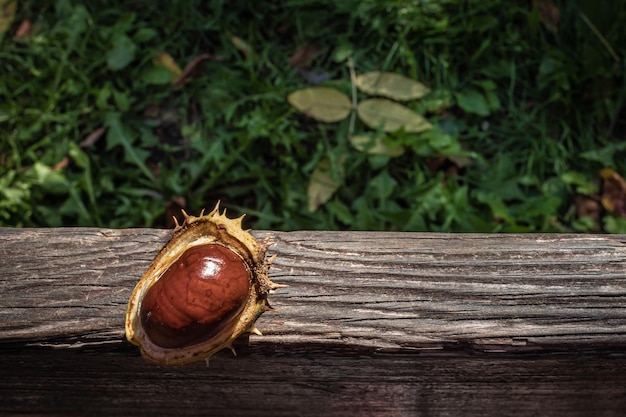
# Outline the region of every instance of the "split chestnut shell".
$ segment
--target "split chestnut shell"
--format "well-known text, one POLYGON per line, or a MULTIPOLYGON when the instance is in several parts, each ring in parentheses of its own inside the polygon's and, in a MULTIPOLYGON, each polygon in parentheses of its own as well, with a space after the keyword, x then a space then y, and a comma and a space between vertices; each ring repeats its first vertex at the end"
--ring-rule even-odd
POLYGON ((244 332, 260 333, 254 323, 263 311, 271 310, 267 298, 270 291, 282 286, 272 283, 267 274, 272 259, 266 259, 268 240, 259 242, 248 232, 241 229, 242 218, 230 219, 219 213, 219 204, 209 214, 196 217, 185 214, 185 222, 181 225, 177 225, 170 240, 159 252, 133 291, 128 306, 126 318, 126 337, 132 343, 138 345, 144 358, 158 364, 180 364, 207 359, 216 352, 224 348, 232 348, 232 342, 244 332))

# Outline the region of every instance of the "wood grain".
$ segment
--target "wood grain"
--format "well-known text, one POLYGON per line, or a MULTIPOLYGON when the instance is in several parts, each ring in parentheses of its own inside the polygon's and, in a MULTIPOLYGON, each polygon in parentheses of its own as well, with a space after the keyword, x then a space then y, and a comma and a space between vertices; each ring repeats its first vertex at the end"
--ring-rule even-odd
MULTIPOLYGON (((483 235, 348 232, 274 232, 272 251, 278 255, 270 274, 273 281, 289 285, 270 298, 278 312, 264 314, 257 324, 266 336, 251 338, 255 344, 328 344, 366 347, 380 351, 418 351, 422 354, 471 350, 475 352, 560 351, 626 347, 626 245, 621 236, 575 235, 483 235)), ((13 342, 59 346, 82 346, 86 344, 122 343, 125 309, 130 292, 170 232, 165 230, 137 229, 124 230, 72 228, 68 229, 0 229, 0 258, 3 264, 0 275, 0 343, 13 342)), ((265 237, 268 232, 256 232, 257 237, 265 237)))
MULTIPOLYGON (((218 352, 208 368, 202 362, 181 367, 159 367, 142 361, 136 348, 124 341, 124 317, 131 290, 171 232, 165 230, 69 228, 65 229, 0 229, 0 415, 112 415, 345 416, 452 416, 463 415, 620 416, 626 406, 626 237, 597 235, 483 235, 347 232, 272 232, 276 260, 271 271, 272 281, 290 285, 270 297, 278 311, 265 313, 256 324, 265 334, 238 341, 236 358, 226 351, 218 352)), ((262 239, 268 232, 254 232, 262 239)))

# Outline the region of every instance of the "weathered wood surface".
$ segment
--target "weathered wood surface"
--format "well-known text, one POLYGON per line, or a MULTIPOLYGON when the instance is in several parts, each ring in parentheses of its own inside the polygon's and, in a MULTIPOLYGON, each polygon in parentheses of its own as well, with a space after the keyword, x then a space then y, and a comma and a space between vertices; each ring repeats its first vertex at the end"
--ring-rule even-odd
MULTIPOLYGON (((265 313, 257 324, 266 336, 253 338, 254 344, 333 344, 368 347, 380 351, 418 351, 422 353, 471 349, 482 352, 600 349, 626 346, 626 238, 617 236, 557 235, 471 235, 352 232, 272 232, 275 244, 270 251, 278 254, 271 271, 271 280, 290 285, 270 298, 278 313, 265 313)), ((122 342, 123 338, 125 307, 131 291, 170 231, 144 229, 109 230, 79 229, 0 229, 0 341, 65 346, 122 342)), ((269 234, 259 231, 258 238, 269 234)))
MULTIPOLYGON (((273 281, 290 285, 270 298, 278 312, 264 314, 257 323, 265 336, 250 336, 250 345, 240 344, 237 359, 220 352, 207 370, 203 364, 163 369, 143 362, 123 338, 125 308, 130 292, 170 232, 162 229, 62 229, 0 229, 0 414, 28 413, 109 415, 113 413, 188 415, 204 411, 218 415, 442 415, 475 414, 587 415, 591 411, 596 415, 621 415, 626 408, 626 273, 626 237, 597 235, 476 235, 351 232, 273 232, 272 252, 278 255, 270 274, 273 281)), ((256 232, 257 237, 265 237, 268 232, 256 232)))

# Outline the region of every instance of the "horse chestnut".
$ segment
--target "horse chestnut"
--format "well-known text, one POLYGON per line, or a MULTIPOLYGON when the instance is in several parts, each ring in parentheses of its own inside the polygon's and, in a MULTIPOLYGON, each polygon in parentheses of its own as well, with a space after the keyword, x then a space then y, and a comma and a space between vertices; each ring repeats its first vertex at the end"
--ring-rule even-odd
POLYGON ((268 292, 281 286, 270 281, 267 274, 271 261, 265 258, 268 240, 258 242, 252 235, 241 228, 241 218, 229 219, 223 214, 219 214, 219 204, 211 213, 197 217, 186 215, 182 226, 177 224, 172 237, 157 255, 131 295, 126 316, 126 336, 129 341, 139 346, 144 359, 159 364, 181 364, 209 358, 214 353, 224 348, 232 348, 232 342, 244 332, 260 333, 253 324, 261 313, 271 308, 267 300, 268 292))

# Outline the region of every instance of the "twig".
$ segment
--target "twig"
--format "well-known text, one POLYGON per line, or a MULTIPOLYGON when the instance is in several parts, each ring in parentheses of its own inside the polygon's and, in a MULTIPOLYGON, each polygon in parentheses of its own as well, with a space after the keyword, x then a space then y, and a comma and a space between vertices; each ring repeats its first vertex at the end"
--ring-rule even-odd
POLYGON ((354 65, 352 57, 348 57, 348 66, 350 74, 352 94, 352 109, 349 128, 349 135, 353 135, 355 124, 356 119, 357 101, 356 76, 354 65))
POLYGON ((619 64, 619 57, 606 39, 592 22, 588 18, 583 12, 580 12, 579 15, 581 18, 583 20, 599 39, 609 52, 615 61, 619 64))

